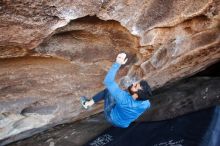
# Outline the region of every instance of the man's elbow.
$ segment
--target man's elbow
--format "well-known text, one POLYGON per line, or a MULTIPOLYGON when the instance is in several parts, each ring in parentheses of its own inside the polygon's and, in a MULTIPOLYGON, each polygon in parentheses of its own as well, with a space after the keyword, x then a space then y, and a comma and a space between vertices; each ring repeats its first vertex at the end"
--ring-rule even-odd
POLYGON ((147 108, 150 108, 151 106, 150 100, 149 102, 148 100, 149 103, 147 108))
POLYGON ((111 84, 111 81, 107 80, 106 78, 103 82, 104 85, 107 86, 111 84))

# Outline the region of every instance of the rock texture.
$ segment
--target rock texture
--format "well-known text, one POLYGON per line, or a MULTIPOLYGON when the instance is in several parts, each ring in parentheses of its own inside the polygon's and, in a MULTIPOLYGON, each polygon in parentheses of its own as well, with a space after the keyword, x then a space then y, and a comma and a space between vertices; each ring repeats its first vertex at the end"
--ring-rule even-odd
POLYGON ((161 88, 155 91, 154 90, 155 98, 151 100, 152 106, 152 108, 148 111, 143 114, 138 120, 139 121, 150 121, 154 120, 156 121, 168 119, 171 119, 177 116, 179 116, 188 113, 206 108, 217 105, 220 105, 220 81, 219 83, 220 77, 206 77, 202 76, 204 77, 191 77, 177 82, 161 88))
MULTIPOLYGON (((220 86, 220 77, 194 77, 192 78, 188 78, 166 87, 161 88, 155 91, 155 97, 159 97, 153 100, 152 108, 146 112, 143 116, 138 119, 135 124, 138 122, 143 121, 150 120, 150 118, 157 120, 171 118, 175 115, 175 116, 179 116, 185 113, 194 111, 196 108, 197 110, 208 107, 212 105, 220 104, 220 91, 218 87, 220 86), (172 104, 175 104, 175 111, 174 109, 172 104), (177 112, 180 110, 181 108, 181 112, 177 112), (163 112, 166 111, 166 113, 163 112)), ((10 144, 7 146, 24 146, 28 145, 37 146, 45 146, 54 143, 54 145, 67 145, 82 146, 95 137, 97 137, 99 134, 110 126, 104 119, 104 114, 102 113, 96 115, 71 124, 60 125, 27 139, 10 144)), ((19 135, 13 138, 15 139, 19 139, 19 135)), ((7 139, 4 143, 8 142, 12 139, 7 139)), ((126 134, 126 130, 122 133, 126 134)))
POLYGON ((129 59, 128 64, 121 69, 116 79, 120 83, 121 87, 126 87, 133 82, 142 79, 147 79, 152 88, 157 88, 174 81, 194 74, 204 69, 210 65, 220 60, 220 0, 202 0, 198 1, 184 0, 141 0, 106 0, 94 1, 90 0, 82 1, 75 0, 70 2, 66 0, 62 1, 57 0, 49 1, 28 1, 24 0, 12 1, 2 0, 0 4, 0 99, 0 139, 5 139, 13 135, 35 128, 46 127, 76 120, 101 111, 102 104, 88 112, 83 111, 79 104, 79 97, 83 95, 90 96, 103 88, 102 81, 108 69, 119 52, 127 52, 129 59))

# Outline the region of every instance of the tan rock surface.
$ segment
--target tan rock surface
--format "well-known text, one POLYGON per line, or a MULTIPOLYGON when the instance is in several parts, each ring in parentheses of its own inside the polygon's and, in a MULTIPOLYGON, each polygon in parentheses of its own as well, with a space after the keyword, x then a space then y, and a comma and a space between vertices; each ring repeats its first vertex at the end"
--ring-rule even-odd
POLYGON ((198 1, 184 0, 180 1, 176 0, 148 0, 143 1, 137 0, 108 0, 92 1, 88 0, 84 1, 25 1, 12 1, 2 0, 0 4, 0 107, 1 111, 0 116, 0 140, 10 136, 33 128, 73 121, 95 113, 101 110, 100 105, 89 112, 85 112, 80 108, 79 101, 79 96, 83 95, 90 96, 99 90, 103 88, 102 81, 108 69, 118 53, 124 51, 128 54, 129 62, 119 73, 117 80, 122 86, 127 86, 132 82, 143 78, 148 80, 153 89, 162 86, 167 83, 192 75, 199 71, 220 60, 220 0, 202 0, 198 1))
MULTIPOLYGON (((101 75, 105 72, 102 70, 96 70, 95 74, 94 69, 88 67, 84 68, 76 64, 71 64, 66 61, 50 58, 29 57, 27 58, 5 59, 0 62, 1 70, 1 90, 0 94, 1 98, 0 104, 1 118, 0 138, 2 139, 22 131, 40 127, 48 124, 59 123, 62 121, 67 121, 76 119, 76 117, 84 117, 79 101, 79 96, 83 94, 89 95, 101 87, 100 81, 95 80, 94 76, 101 75), (93 72, 93 74, 87 75, 83 74, 84 78, 79 78, 80 76, 85 70, 88 72, 93 72)), ((88 113, 97 112, 96 109, 88 113)))

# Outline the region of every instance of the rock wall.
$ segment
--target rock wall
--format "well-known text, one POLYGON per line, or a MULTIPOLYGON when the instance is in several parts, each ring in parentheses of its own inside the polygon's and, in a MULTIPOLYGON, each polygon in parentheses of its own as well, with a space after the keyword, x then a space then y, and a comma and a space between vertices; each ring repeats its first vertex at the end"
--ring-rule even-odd
POLYGON ((128 86, 132 82, 142 79, 146 79, 153 89, 160 87, 168 83, 194 74, 204 69, 210 65, 220 60, 220 0, 202 0, 198 1, 184 0, 180 1, 176 0, 125 0, 75 1, 23 1, 25 0, 12 1, 2 0, 0 4, 0 99, 0 140, 31 129, 51 126, 66 122, 70 122, 90 115, 101 111, 102 103, 88 112, 82 109, 79 104, 79 97, 83 95, 90 96, 104 88, 102 82, 108 69, 114 61, 117 54, 122 51, 128 54, 129 62, 119 72, 117 80, 123 88, 128 86))

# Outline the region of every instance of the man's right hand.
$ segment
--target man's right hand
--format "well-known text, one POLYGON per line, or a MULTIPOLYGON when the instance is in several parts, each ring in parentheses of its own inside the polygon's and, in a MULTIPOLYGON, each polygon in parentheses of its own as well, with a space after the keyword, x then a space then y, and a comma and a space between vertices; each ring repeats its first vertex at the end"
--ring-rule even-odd
POLYGON ((128 59, 127 57, 126 59, 126 54, 125 53, 121 53, 117 55, 116 61, 117 63, 122 65, 126 63, 128 59))

